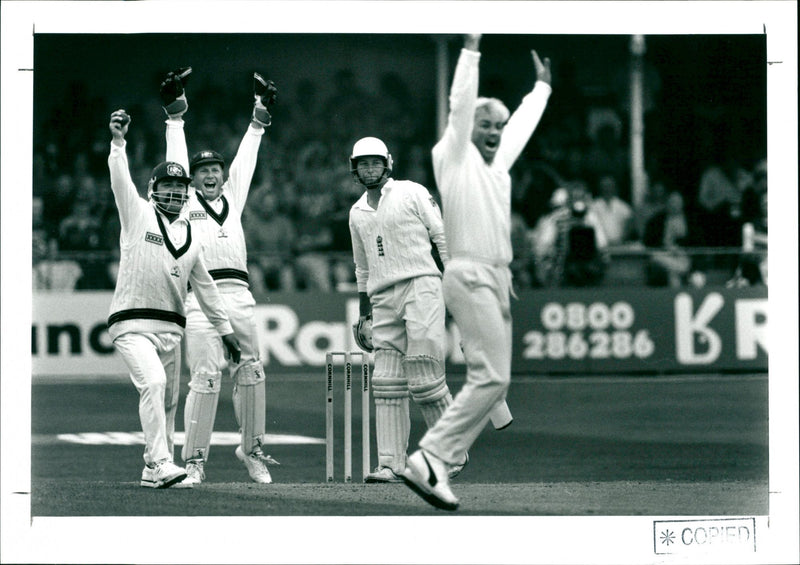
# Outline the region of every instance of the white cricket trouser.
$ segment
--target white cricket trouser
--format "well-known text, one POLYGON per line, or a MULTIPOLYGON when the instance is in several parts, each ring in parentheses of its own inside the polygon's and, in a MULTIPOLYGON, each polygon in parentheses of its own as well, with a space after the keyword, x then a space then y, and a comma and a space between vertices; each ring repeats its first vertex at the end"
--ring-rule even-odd
POLYGON ((265 430, 266 409, 265 404, 265 381, 260 356, 254 310, 255 300, 247 287, 240 285, 223 285, 218 286, 222 300, 241 348, 241 357, 238 363, 225 359, 222 341, 218 333, 203 313, 194 293, 190 293, 187 302, 187 322, 185 334, 186 361, 190 374, 190 390, 187 397, 187 413, 191 403, 201 407, 186 423, 187 443, 184 448, 184 459, 193 456, 196 449, 203 449, 207 455, 215 419, 216 402, 196 403, 198 394, 212 394, 218 396, 221 386, 221 372, 227 366, 234 385, 233 400, 236 417, 240 427, 242 449, 249 454, 263 437, 265 430), (189 445, 194 440, 199 445, 189 445))
POLYGON ((181 337, 178 333, 165 332, 163 333, 128 333, 121 335, 114 340, 114 344, 128 367, 130 377, 140 396, 139 407, 139 414, 145 441, 144 460, 148 466, 165 459, 173 461, 175 419, 179 396, 181 352, 181 337))
MULTIPOLYGON (((443 374, 446 338, 444 300, 440 276, 421 276, 402 281, 370 296, 373 320, 372 327, 373 344, 375 348, 375 369, 372 376, 372 385, 375 404, 375 425, 379 467, 388 467, 398 474, 405 468, 410 431, 409 392, 415 393, 410 384, 429 389, 425 392, 438 392, 432 386, 449 396, 443 374), (422 363, 435 365, 424 374, 409 375, 405 367, 407 359, 422 363), (436 382, 438 367, 442 369, 441 384, 436 382), (419 383, 424 376, 430 379, 428 383, 419 383)), ((430 403, 420 407, 430 413, 439 403, 430 403)))
POLYGON ((191 374, 217 374, 230 364, 230 374, 235 375, 237 367, 260 360, 254 313, 255 301, 251 293, 246 287, 238 285, 218 285, 218 289, 235 334, 240 343, 241 351, 240 363, 236 364, 225 359, 221 337, 202 311, 193 291, 188 294, 186 305, 185 349, 187 366, 191 374))
POLYGON ((441 279, 436 276, 422 276, 402 281, 371 296, 372 310, 372 336, 375 349, 392 349, 409 356, 426 355, 444 361, 446 342, 444 302, 441 279))
POLYGON ((495 405, 504 398, 509 387, 511 371, 512 325, 510 310, 511 273, 507 267, 491 265, 463 258, 453 258, 447 265, 443 280, 445 303, 460 331, 467 367, 466 382, 437 422, 422 438, 418 445, 450 464, 462 463, 464 455, 484 428, 495 405))

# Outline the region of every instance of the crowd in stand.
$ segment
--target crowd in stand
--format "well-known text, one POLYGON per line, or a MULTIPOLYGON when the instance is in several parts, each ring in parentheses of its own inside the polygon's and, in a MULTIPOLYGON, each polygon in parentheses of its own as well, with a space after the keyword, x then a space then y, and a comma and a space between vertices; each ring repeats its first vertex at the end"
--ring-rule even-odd
MULTIPOLYGON (((545 286, 583 286, 605 284, 619 256, 639 257, 643 284, 654 286, 703 285, 711 271, 721 272, 729 284, 766 284, 767 162, 739 163, 729 154, 709 155, 695 186, 677 186, 658 172, 658 155, 647 155, 649 182, 641 202, 631 202, 629 154, 622 108, 582 105, 567 98, 559 103, 560 90, 513 172, 512 228, 516 256, 512 265, 517 289, 545 286), (713 249, 743 249, 745 253, 714 253, 713 249)), ((266 134, 244 217, 253 290, 353 290, 354 278, 347 213, 362 191, 350 176, 348 155, 355 139, 376 134, 392 149, 396 176, 420 182, 437 195, 430 164, 430 149, 436 141, 434 103, 416 98, 401 76, 389 71, 382 76, 374 93, 362 87, 353 72, 345 68, 336 73, 332 91, 324 96, 315 82, 307 79, 283 86, 272 126, 266 134)), ((42 121, 35 134, 33 182, 33 284, 40 289, 109 289, 114 287, 120 227, 108 182, 106 114, 89 115, 89 109, 105 108, 105 102, 91 99, 84 86, 75 83, 70 92, 70 103, 42 121)), ((186 128, 190 151, 211 147, 231 160, 249 116, 219 85, 200 85, 193 90, 186 128)), ((139 121, 131 131, 128 151, 134 182, 145 188, 152 164, 164 159, 163 123, 139 121)), ((133 116, 148 114, 141 107, 127 108, 133 116)))

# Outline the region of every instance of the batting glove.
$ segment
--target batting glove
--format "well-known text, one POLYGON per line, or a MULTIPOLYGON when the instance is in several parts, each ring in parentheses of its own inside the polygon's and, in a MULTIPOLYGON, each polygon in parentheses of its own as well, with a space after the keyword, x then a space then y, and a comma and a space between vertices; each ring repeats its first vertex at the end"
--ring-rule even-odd
POLYGON ((265 127, 270 126, 272 118, 268 108, 277 101, 277 88, 273 81, 264 79, 260 74, 254 72, 254 96, 255 100, 253 114, 253 120, 265 127))
POLYGON ((192 70, 192 67, 184 67, 168 73, 166 77, 160 86, 160 94, 164 109, 169 118, 177 118, 182 116, 188 109, 188 102, 185 94, 184 87, 192 70))
POLYGON ((371 316, 361 316, 356 324, 352 326, 355 343, 364 351, 370 353, 374 351, 372 336, 372 320, 371 316))

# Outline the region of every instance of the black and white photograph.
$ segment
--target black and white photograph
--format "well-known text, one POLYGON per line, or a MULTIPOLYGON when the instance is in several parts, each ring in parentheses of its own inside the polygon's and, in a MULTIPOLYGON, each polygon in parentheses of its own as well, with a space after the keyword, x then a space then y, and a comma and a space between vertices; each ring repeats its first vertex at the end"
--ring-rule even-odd
POLYGON ((793 2, 366 1, 144 2, 2 2, 2 444, 0 561, 4 563, 796 563, 800 557, 798 514, 798 301, 797 7, 793 2))

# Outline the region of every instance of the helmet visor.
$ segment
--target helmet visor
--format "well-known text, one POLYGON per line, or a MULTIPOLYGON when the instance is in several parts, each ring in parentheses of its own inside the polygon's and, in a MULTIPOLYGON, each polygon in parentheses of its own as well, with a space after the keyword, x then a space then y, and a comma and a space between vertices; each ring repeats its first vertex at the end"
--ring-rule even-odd
POLYGON ((171 215, 179 214, 182 210, 188 198, 188 185, 182 181, 168 178, 158 182, 154 188, 152 195, 153 202, 163 213, 171 215))

